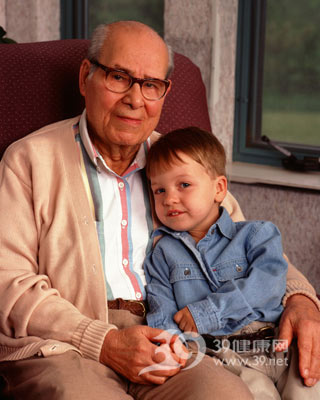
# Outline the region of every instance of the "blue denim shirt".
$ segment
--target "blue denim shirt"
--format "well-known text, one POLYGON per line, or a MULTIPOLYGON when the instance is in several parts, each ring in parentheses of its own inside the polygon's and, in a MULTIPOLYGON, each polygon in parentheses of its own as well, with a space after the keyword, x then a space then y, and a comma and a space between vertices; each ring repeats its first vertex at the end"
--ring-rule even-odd
POLYGON ((206 236, 197 243, 188 232, 173 231, 165 226, 155 231, 154 235, 164 234, 146 259, 144 267, 147 279, 147 296, 150 311, 147 316, 149 326, 180 331, 173 319, 174 313, 187 306, 193 317, 199 333, 210 333, 216 335, 222 335, 231 333, 255 320, 274 322, 278 320, 283 309, 281 302, 286 286, 287 264, 283 256, 280 232, 276 226, 270 222, 258 221, 246 221, 234 223, 225 209, 221 208, 220 218, 209 230, 206 236))

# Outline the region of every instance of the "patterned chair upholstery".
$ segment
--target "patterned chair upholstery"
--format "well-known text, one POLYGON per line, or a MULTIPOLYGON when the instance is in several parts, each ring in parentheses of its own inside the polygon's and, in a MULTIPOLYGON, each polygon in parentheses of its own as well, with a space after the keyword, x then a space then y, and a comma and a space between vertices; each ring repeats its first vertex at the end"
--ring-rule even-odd
MULTIPOLYGON (((0 44, 0 158, 8 145, 14 141, 50 123, 75 116, 81 113, 84 106, 84 102, 78 88, 78 74, 81 61, 85 57, 89 42, 85 40, 72 39, 44 42, 17 44, 0 44)), ((176 53, 174 71, 171 77, 172 81, 172 88, 165 102, 161 118, 157 129, 160 133, 165 133, 172 129, 195 125, 211 131, 205 89, 199 69, 187 57, 176 53)))

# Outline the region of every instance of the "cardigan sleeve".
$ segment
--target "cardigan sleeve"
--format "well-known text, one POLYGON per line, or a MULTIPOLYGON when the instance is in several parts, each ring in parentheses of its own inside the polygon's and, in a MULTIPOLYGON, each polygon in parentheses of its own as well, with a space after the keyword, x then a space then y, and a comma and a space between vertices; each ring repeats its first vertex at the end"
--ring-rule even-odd
MULTIPOLYGON (((286 255, 284 255, 288 263, 288 268, 286 288, 286 293, 283 299, 283 305, 285 306, 287 301, 290 296, 297 294, 301 294, 306 296, 310 298, 316 305, 320 312, 320 302, 316 295, 315 290, 304 276, 290 261, 286 255)), ((226 197, 221 205, 225 207, 229 213, 231 217, 234 222, 245 220, 245 218, 237 201, 232 194, 228 192, 226 197)))
MULTIPOLYGON (((110 329, 116 329, 116 327, 94 317, 89 312, 83 313, 73 303, 70 295, 68 301, 60 291, 63 286, 58 284, 58 276, 46 274, 46 266, 50 264, 50 259, 46 259, 43 254, 42 242, 46 244, 46 236, 53 227, 49 225, 48 232, 42 232, 46 216, 45 212, 36 214, 35 209, 40 208, 35 199, 36 189, 32 182, 37 172, 31 168, 30 164, 26 158, 18 158, 16 151, 12 150, 9 152, 15 156, 15 163, 6 154, 0 164, 0 282, 0 297, 1 309, 0 318, 1 346, 17 348, 34 338, 34 342, 51 339, 69 344, 77 347, 85 357, 99 360, 101 349, 105 336, 110 329), (40 269, 39 259, 43 261, 40 269)), ((67 275, 64 284, 72 286, 72 280, 67 275)), ((61 233, 60 241, 66 240, 67 233, 63 232, 65 236, 61 233)), ((59 199, 49 199, 54 202, 59 199)))

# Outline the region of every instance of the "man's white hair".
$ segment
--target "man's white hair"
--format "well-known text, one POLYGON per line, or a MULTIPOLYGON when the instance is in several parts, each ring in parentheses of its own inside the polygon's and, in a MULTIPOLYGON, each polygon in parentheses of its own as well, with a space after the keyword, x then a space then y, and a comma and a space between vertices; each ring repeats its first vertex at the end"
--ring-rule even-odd
MULTIPOLYGON (((90 60, 98 60, 105 41, 110 33, 113 26, 118 26, 122 24, 123 26, 136 28, 139 25, 146 27, 152 31, 163 41, 166 46, 168 53, 168 66, 166 75, 166 79, 169 77, 173 70, 174 66, 174 57, 172 49, 170 45, 153 29, 148 26, 136 21, 120 21, 115 23, 107 24, 102 24, 96 27, 92 35, 90 45, 88 50, 87 57, 90 60)), ((96 66, 92 64, 90 72, 91 73, 95 70, 96 66)))

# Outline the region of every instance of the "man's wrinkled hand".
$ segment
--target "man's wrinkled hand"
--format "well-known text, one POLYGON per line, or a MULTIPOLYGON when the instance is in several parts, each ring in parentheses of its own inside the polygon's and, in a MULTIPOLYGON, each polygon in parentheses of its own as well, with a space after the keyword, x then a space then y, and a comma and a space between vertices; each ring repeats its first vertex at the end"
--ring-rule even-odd
MULTIPOLYGON (((316 384, 320 379, 320 342, 319 338, 320 324, 320 313, 312 300, 305 296, 301 295, 293 295, 288 300, 280 321, 280 327, 279 339, 287 342, 289 346, 293 338, 297 337, 297 342, 299 354, 299 370, 301 375, 304 380, 305 385, 312 386, 316 384)), ((282 346, 278 351, 285 350, 282 346)))
POLYGON ((110 367, 114 370, 128 379, 132 382, 146 384, 162 384, 170 377, 176 374, 185 366, 188 352, 186 348, 182 345, 178 346, 174 345, 178 337, 160 329, 157 329, 146 326, 133 326, 128 328, 120 330, 113 329, 107 333, 102 348, 100 358, 100 362, 110 367))

